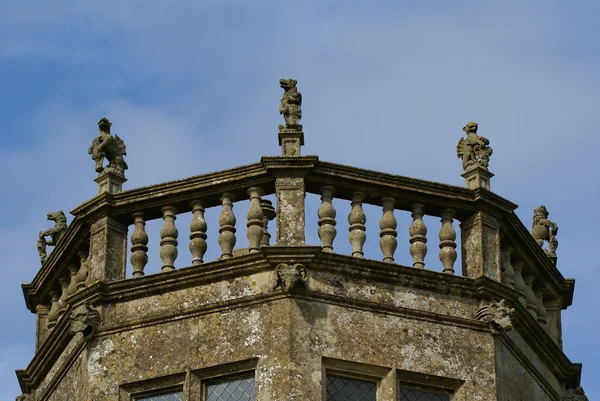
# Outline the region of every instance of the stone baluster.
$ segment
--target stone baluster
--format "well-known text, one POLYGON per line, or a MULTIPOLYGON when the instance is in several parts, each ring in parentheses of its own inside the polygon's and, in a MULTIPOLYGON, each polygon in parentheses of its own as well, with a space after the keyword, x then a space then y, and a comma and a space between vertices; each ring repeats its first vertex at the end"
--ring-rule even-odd
POLYGON ((58 318, 62 317, 62 316, 66 311, 68 304, 66 301, 69 295, 68 292, 68 287, 70 282, 70 278, 65 277, 61 277, 58 281, 59 281, 61 288, 61 295, 58 301, 58 318))
POLYGON ((236 218, 233 212, 233 202, 235 198, 233 194, 229 193, 224 193, 221 198, 222 204, 222 211, 219 218, 219 226, 220 224, 218 242, 222 252, 221 259, 231 258, 233 255, 233 251, 236 241, 236 235, 235 237, 236 230, 235 226, 236 222, 236 218))
POLYGON ((439 246, 440 250, 439 254, 439 258, 443 266, 443 272, 449 274, 455 274, 454 267, 457 257, 456 246, 457 248, 456 239, 456 232, 453 226, 453 218, 455 215, 455 211, 451 209, 445 209, 441 211, 441 219, 442 225, 439 234, 439 239, 440 241, 439 246))
POLYGON ((537 305, 536 311, 537 315, 537 319, 540 325, 541 325, 546 328, 547 322, 547 312, 544 305, 543 298, 543 289, 535 289, 534 293, 536 297, 537 305))
POLYGON ((175 225, 176 215, 177 211, 175 207, 171 206, 166 206, 161 209, 163 216, 164 224, 160 231, 161 240, 160 256, 163 263, 162 270, 164 273, 175 269, 174 263, 178 255, 177 245, 178 231, 175 225))
POLYGON ((362 258, 364 254, 363 251, 363 247, 366 240, 365 226, 366 220, 366 215, 362 208, 362 203, 365 197, 365 194, 361 192, 354 192, 352 195, 351 210, 348 219, 350 235, 349 236, 349 240, 352 247, 352 257, 362 258))
POLYGON ((204 215, 205 210, 203 206, 203 202, 199 200, 191 202, 193 215, 190 227, 190 240, 189 249, 192 256, 192 265, 198 265, 204 263, 203 258, 207 250, 207 241, 206 243, 207 235, 207 224, 204 215))
POLYGON ((77 275, 79 268, 80 267, 74 264, 68 266, 69 273, 70 277, 69 282, 67 289, 67 296, 69 296, 77 292, 77 275))
POLYGON ((501 281, 506 285, 512 288, 515 288, 515 271, 512 265, 511 260, 511 256, 514 249, 513 247, 508 245, 501 248, 501 281))
POLYGON ((134 222, 134 230, 131 237, 131 250, 130 261, 133 267, 133 277, 135 278, 144 276, 144 268, 148 261, 148 257, 147 253, 148 249, 147 245, 148 243, 148 236, 145 230, 145 225, 146 225, 143 212, 137 212, 133 214, 134 222))
POLYGON ((263 235, 260 246, 270 246, 271 235, 268 230, 269 221, 273 220, 276 216, 276 213, 271 201, 266 199, 261 199, 260 204, 261 208, 263 212, 263 235))
POLYGON ((410 241, 410 253, 413 259, 413 267, 420 268, 424 268, 425 264, 424 259, 427 253, 427 248, 426 244, 427 240, 426 233, 427 235, 427 229, 422 219, 424 214, 425 206, 420 204, 413 204, 411 207, 413 221, 409 229, 410 241))
POLYGON ((260 203, 261 199, 260 198, 264 193, 263 189, 259 187, 252 187, 247 190, 247 192, 250 198, 250 205, 247 214, 247 235, 249 246, 249 253, 256 253, 260 252, 260 247, 264 232, 264 220, 263 222, 264 215, 260 203))
POLYGON ((394 263, 394 254, 397 247, 397 230, 396 232, 397 225, 397 221, 394 215, 394 206, 396 201, 394 197, 386 196, 382 197, 383 213, 380 222, 380 245, 383 255, 383 261, 387 263, 394 263))
POLYGON ((535 294, 533 290, 533 283, 536 277, 532 274, 524 274, 523 277, 526 286, 525 291, 526 307, 530 314, 537 320, 537 299, 535 294))
POLYGON ((322 251, 330 253, 333 252, 333 242, 336 236, 337 231, 335 227, 336 225, 336 211, 332 201, 335 188, 332 186, 323 186, 321 189, 321 204, 318 210, 318 223, 319 227, 318 231, 318 235, 321 241, 321 245, 322 251))
POLYGON ((84 252, 81 251, 77 253, 80 259, 80 266, 76 277, 77 281, 76 292, 86 288, 89 268, 88 263, 88 255, 84 252))
POLYGON ((57 323, 59 315, 59 307, 58 303, 60 296, 60 291, 54 290, 49 292, 51 299, 51 307, 49 312, 47 316, 47 329, 51 329, 55 327, 57 323))
POLYGON ((515 260, 512 265, 514 272, 514 289, 521 294, 518 298, 518 300, 525 308, 527 305, 525 294, 527 285, 523 279, 522 274, 522 269, 525 263, 519 260, 515 260))

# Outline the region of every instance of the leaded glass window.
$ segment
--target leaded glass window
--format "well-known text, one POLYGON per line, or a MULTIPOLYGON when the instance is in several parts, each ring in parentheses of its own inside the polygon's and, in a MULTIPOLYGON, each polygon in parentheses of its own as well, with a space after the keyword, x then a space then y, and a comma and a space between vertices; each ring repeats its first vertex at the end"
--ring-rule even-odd
POLYGON ((400 401, 450 401, 448 394, 443 394, 427 392, 412 389, 402 388, 400 391, 400 401))
POLYGON ((183 392, 179 391, 176 392, 168 393, 141 398, 136 398, 136 401, 183 401, 183 392))
POLYGON ((327 394, 327 401, 376 401, 376 383, 367 381, 346 378, 332 375, 328 375, 326 388, 327 394))
POLYGON ((254 401, 255 399, 254 395, 255 385, 253 376, 248 378, 245 378, 208 384, 206 387, 206 401, 254 401))

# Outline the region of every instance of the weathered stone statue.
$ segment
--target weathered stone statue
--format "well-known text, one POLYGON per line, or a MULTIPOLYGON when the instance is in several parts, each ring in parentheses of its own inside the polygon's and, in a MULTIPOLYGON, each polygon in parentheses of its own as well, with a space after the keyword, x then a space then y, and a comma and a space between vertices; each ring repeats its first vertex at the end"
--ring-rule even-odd
POLYGON ((584 391, 582 387, 578 387, 574 389, 569 389, 567 390, 567 394, 563 397, 563 401, 589 401, 588 397, 586 396, 584 391))
POLYGON ((514 309, 509 307, 504 299, 500 300, 502 301, 486 304, 482 301, 481 305, 476 314, 477 319, 489 324, 490 331, 495 335, 496 335, 503 331, 510 331, 513 326, 514 309))
POLYGON ((544 241, 548 241, 549 245, 549 250, 544 249, 547 255, 556 263, 556 257, 557 259, 556 251, 558 247, 558 241, 556 238, 558 231, 558 225, 554 222, 547 219, 549 213, 544 205, 534 208, 533 224, 532 229, 532 235, 540 247, 543 247, 544 241))
POLYGON ((63 211, 59 209, 59 211, 47 214, 47 219, 55 222, 55 226, 39 233, 39 238, 37 242, 37 248, 42 264, 43 264, 47 256, 46 248, 48 245, 55 246, 61 238, 66 230, 67 226, 67 222, 66 217, 63 211))
POLYGON ((279 130, 281 131, 286 129, 289 130, 301 131, 302 127, 299 123, 302 116, 301 108, 302 98, 301 94, 297 89, 297 81, 293 79, 280 79, 280 86, 285 90, 280 103, 279 111, 284 117, 286 125, 280 125, 279 130))
POLYGON ((489 163, 489 159, 492 154, 492 149, 489 145, 489 140, 486 138, 477 134, 478 126, 477 122, 470 122, 461 129, 466 133, 466 138, 461 138, 457 145, 457 156, 462 159, 462 165, 465 172, 477 167, 481 167, 487 170, 489 163))
POLYGON ((105 169, 103 162, 105 158, 109 161, 106 169, 124 176, 124 170, 129 169, 123 157, 126 155, 126 145, 118 135, 111 135, 110 130, 112 123, 107 119, 103 117, 98 123, 100 135, 94 139, 88 151, 95 163, 95 172, 102 173, 105 169))

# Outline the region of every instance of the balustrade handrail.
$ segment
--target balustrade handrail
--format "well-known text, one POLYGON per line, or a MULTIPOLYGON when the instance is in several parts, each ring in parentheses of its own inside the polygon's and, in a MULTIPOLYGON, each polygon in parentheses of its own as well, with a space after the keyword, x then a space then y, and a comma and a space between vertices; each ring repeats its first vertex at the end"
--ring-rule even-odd
MULTIPOLYGON (((415 266, 419 266, 419 255, 423 253, 424 236, 420 221, 424 214, 441 217, 447 233, 440 233, 440 240, 448 248, 456 248, 453 238, 452 219, 464 221, 483 209, 499 220, 500 230, 518 239, 512 242, 517 251, 527 255, 526 264, 535 266, 534 273, 543 281, 549 281, 550 292, 555 295, 565 291, 565 280, 557 269, 549 261, 513 212, 517 205, 484 189, 471 189, 450 185, 321 161, 315 156, 298 157, 264 157, 257 163, 154 185, 133 189, 114 194, 103 193, 80 205, 71 212, 76 217, 67 232, 76 224, 83 232, 103 217, 109 216, 125 225, 132 225, 138 216, 142 216, 144 221, 165 217, 165 207, 170 209, 166 216, 194 211, 199 200, 204 208, 223 206, 223 194, 229 194, 237 201, 249 199, 253 196, 247 191, 254 186, 260 188, 261 196, 276 193, 278 177, 300 177, 303 181, 302 191, 323 196, 323 187, 332 187, 331 197, 352 201, 355 216, 350 223, 355 241, 353 255, 362 256, 364 225, 362 215, 362 203, 383 207, 389 212, 381 221, 381 245, 385 260, 392 263, 396 232, 392 210, 409 210, 414 216, 411 237, 411 254, 416 255, 415 266)), ((46 296, 61 271, 65 271, 69 261, 64 249, 72 236, 66 235, 64 240, 50 255, 30 285, 23 287, 30 309, 35 309, 35 303, 28 300, 33 297, 46 296)), ((166 255, 173 252, 172 245, 176 246, 176 237, 172 238, 166 233, 163 239, 166 255)), ((325 215, 319 230, 325 237, 332 232, 325 215)), ((196 240, 196 250, 202 249, 202 231, 196 231, 191 240, 196 240)), ((455 257, 452 249, 445 249, 447 261, 455 257)), ((256 231, 262 226, 258 223, 254 229, 249 214, 249 229, 256 231)), ((444 271, 451 272, 451 265, 444 264, 444 271)), ((170 265, 166 261, 167 271, 170 265)))

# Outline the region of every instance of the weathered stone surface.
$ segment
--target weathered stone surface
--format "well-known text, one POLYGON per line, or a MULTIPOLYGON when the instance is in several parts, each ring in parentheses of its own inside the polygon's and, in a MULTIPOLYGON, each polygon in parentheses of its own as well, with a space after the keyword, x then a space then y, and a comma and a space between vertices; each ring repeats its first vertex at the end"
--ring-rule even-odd
POLYGON ((298 288, 306 288, 308 279, 306 268, 301 264, 292 265, 283 263, 277 266, 273 275, 273 279, 272 289, 282 289, 286 291, 291 292, 298 288))
POLYGON ((83 304, 72 310, 70 317, 71 321, 70 332, 74 334, 82 332, 86 336, 92 335, 97 326, 101 324, 101 316, 99 311, 91 305, 83 304))
POLYGON ((482 302, 482 304, 478 310, 476 315, 477 319, 488 323, 491 332, 496 335, 502 332, 509 331, 513 329, 514 310, 507 305, 506 300, 502 300, 498 302, 492 302, 487 304, 482 302))

